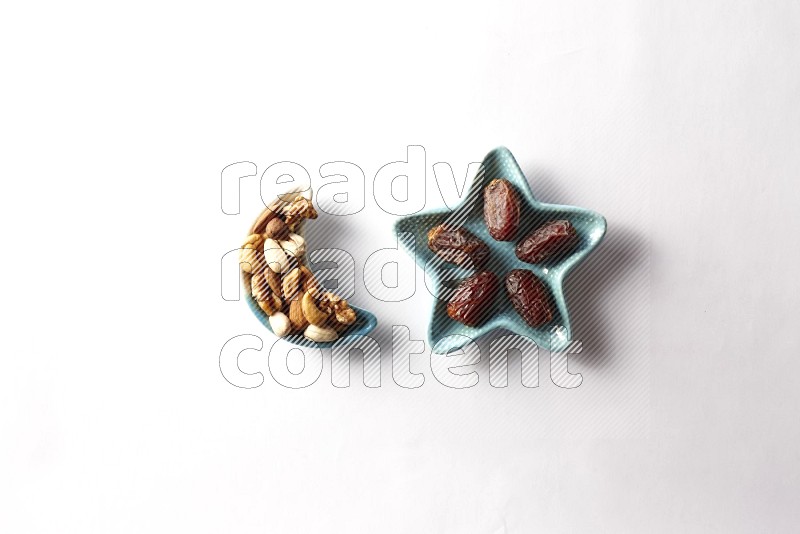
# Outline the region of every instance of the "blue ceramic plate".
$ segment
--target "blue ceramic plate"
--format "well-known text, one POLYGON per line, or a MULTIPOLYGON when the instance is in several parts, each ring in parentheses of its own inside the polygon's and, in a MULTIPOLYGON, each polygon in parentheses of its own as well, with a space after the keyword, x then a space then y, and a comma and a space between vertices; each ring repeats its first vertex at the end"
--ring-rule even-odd
MULTIPOLYGON (((339 338, 332 342, 317 342, 311 341, 305 338, 302 333, 298 334, 287 335, 283 339, 293 344, 300 346, 313 346, 321 348, 330 347, 334 345, 337 341, 347 336, 354 335, 365 335, 372 331, 377 325, 377 319, 375 315, 368 311, 350 304, 350 307, 356 312, 356 321, 340 334, 339 338)), ((239 273, 242 275, 242 291, 249 307, 263 325, 271 332, 272 331, 269 321, 269 316, 262 310, 244 282, 243 273, 239 273)), ((297 234, 304 237, 304 230, 305 222, 302 222, 296 230, 297 234)))
POLYGON ((462 347, 468 342, 499 328, 527 336, 539 346, 553 351, 566 349, 572 338, 569 313, 563 290, 563 282, 568 273, 590 253, 603 239, 606 229, 606 221, 600 214, 578 207, 543 203, 536 200, 524 175, 510 151, 502 146, 487 155, 464 200, 455 210, 444 209, 422 213, 400 219, 395 225, 395 230, 406 249, 426 272, 432 283, 430 289, 435 296, 427 338, 437 354, 444 354, 462 347), (447 302, 458 283, 475 271, 443 262, 427 248, 427 232, 433 227, 443 223, 465 227, 485 242, 490 248, 490 260, 482 270, 494 271, 502 283, 490 311, 478 327, 469 327, 451 319, 446 312, 447 302), (540 328, 531 328, 517 313, 507 298, 503 281, 506 273, 513 269, 529 269, 549 288, 555 302, 554 319, 540 328), (514 252, 515 244, 532 230, 549 221, 557 219, 568 219, 576 229, 579 240, 570 253, 555 260, 534 265, 519 261, 514 252), (489 234, 483 218, 483 188, 494 178, 506 178, 516 189, 520 198, 520 227, 513 242, 495 241, 489 234))
MULTIPOLYGON (((365 310, 351 304, 351 308, 356 312, 356 322, 349 326, 349 328, 340 334, 340 339, 352 335, 365 335, 372 331, 377 324, 377 319, 375 315, 365 310)), ((293 344, 301 346, 313 346, 321 348, 330 347, 337 342, 314 342, 307 339, 301 334, 286 335, 283 339, 293 344)), ((272 331, 268 321, 269 317, 258 305, 258 304, 249 292, 244 290, 246 300, 250 308, 262 324, 271 332, 272 331)))

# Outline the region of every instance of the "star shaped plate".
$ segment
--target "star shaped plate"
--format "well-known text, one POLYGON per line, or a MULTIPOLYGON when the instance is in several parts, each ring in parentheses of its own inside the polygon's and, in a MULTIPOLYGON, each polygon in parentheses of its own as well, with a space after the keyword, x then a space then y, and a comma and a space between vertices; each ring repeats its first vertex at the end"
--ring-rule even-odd
POLYGON ((435 297, 428 330, 428 340, 436 353, 445 354, 459 349, 470 341, 501 328, 530 338, 540 347, 553 351, 564 350, 570 343, 572 336, 569 313, 563 290, 563 283, 569 272, 584 259, 603 239, 607 226, 604 217, 595 212, 578 207, 543 203, 536 200, 522 171, 510 151, 503 146, 490 152, 485 158, 467 194, 454 211, 446 208, 405 217, 396 222, 395 230, 406 250, 425 271, 428 288, 435 297), (427 233, 433 227, 443 223, 466 228, 486 243, 490 250, 489 261, 480 269, 493 271, 500 281, 500 287, 490 309, 477 327, 470 327, 451 319, 446 312, 447 303, 459 282, 477 271, 441 261, 427 246, 427 233), (506 294, 504 282, 505 275, 513 269, 529 269, 549 288, 554 305, 553 320, 538 328, 531 328, 516 312, 506 294), (520 198, 520 226, 513 241, 503 242, 494 240, 489 234, 483 216, 483 188, 495 178, 503 178, 514 186, 520 198), (538 264, 529 264, 517 259, 514 250, 516 244, 530 232, 546 222, 560 219, 568 219, 576 229, 578 240, 570 252, 558 258, 538 264))

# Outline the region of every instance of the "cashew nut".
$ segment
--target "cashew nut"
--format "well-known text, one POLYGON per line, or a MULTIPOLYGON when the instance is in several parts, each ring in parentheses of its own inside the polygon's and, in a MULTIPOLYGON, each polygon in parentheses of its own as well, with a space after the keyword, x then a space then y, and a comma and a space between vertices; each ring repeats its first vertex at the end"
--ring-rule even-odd
POLYGON ((336 340, 338 337, 338 333, 333 328, 327 327, 323 327, 311 324, 304 330, 304 337, 315 342, 328 342, 336 340))
POLYGON ((310 291, 307 291, 303 296, 301 301, 302 309, 304 315, 310 324, 318 326, 324 326, 328 319, 328 314, 318 308, 310 291))

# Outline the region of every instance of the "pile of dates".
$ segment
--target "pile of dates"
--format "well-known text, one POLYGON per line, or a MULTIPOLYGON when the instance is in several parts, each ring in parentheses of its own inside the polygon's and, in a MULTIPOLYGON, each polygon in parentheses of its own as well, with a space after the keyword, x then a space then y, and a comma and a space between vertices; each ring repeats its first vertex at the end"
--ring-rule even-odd
POLYGON ((240 249, 240 263, 244 281, 258 305, 269 317, 269 324, 276 336, 283 337, 292 333, 303 334, 307 339, 317 342, 328 342, 337 339, 341 333, 356 321, 356 313, 348 304, 346 300, 322 288, 304 262, 306 247, 304 238, 298 234, 300 224, 307 219, 317 219, 317 213, 311 201, 310 191, 284 195, 267 207, 250 229, 250 234, 240 249))
MULTIPOLYGON (((442 260, 463 267, 474 268, 479 271, 460 282, 448 304, 447 311, 449 317, 468 326, 476 326, 482 321, 491 307, 500 284, 497 275, 484 267, 489 261, 489 246, 464 227, 444 224, 431 228, 428 234, 428 247, 442 260)), ((539 327, 553 320, 552 298, 546 286, 532 271, 525 269, 514 269, 505 275, 505 287, 508 298, 519 315, 532 327, 539 327)), ((515 244, 515 254, 519 260, 533 265, 557 258, 570 251, 577 242, 576 230, 568 220, 554 220, 545 223, 527 234, 515 244)), ((484 189, 484 220, 491 237, 498 241, 509 242, 515 239, 520 226, 520 199, 514 187, 505 179, 494 179, 484 189)))

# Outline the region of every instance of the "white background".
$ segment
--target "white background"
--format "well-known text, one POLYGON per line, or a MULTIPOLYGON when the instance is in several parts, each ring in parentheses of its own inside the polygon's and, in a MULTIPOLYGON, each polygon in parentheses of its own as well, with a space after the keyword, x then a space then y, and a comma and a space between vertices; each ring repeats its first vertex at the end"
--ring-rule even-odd
MULTIPOLYGON (((794 2, 643 2, 363 3, 248 5, 62 3, 5 5, 0 16, 2 169, 4 174, 3 368, 0 374, 0 532, 796 532, 800 483, 798 260, 800 141, 800 7, 794 2), (243 181, 242 216, 226 216, 219 210, 220 170, 232 162, 250 160, 262 171, 277 160, 298 161, 315 176, 321 162, 344 160, 360 164, 367 176, 367 210, 342 222, 335 245, 350 247, 360 267, 371 250, 392 245, 391 217, 377 212, 368 190, 379 166, 403 158, 408 144, 425 145, 429 164, 449 161, 458 175, 498 144, 512 149, 541 199, 593 208, 609 218, 609 239, 580 272, 587 293, 572 295, 585 352, 570 364, 585 380, 577 390, 560 390, 542 373, 538 389, 489 387, 486 360, 478 366, 482 382, 470 390, 449 390, 432 378, 426 353, 412 361, 427 379, 421 388, 407 391, 392 382, 390 355, 384 353, 381 389, 368 390, 355 370, 350 389, 332 388, 328 359, 320 382, 302 391, 285 390, 267 375, 263 386, 248 391, 233 387, 219 374, 219 351, 226 339, 246 332, 272 341, 243 303, 220 300, 219 257, 238 243, 258 210, 258 180, 243 181)), ((360 287, 353 299, 378 314, 383 345, 391 324, 407 324, 415 338, 423 339, 431 297, 421 293, 406 303, 378 305, 360 287)), ((264 354, 244 356, 242 366, 266 371, 264 354)))

